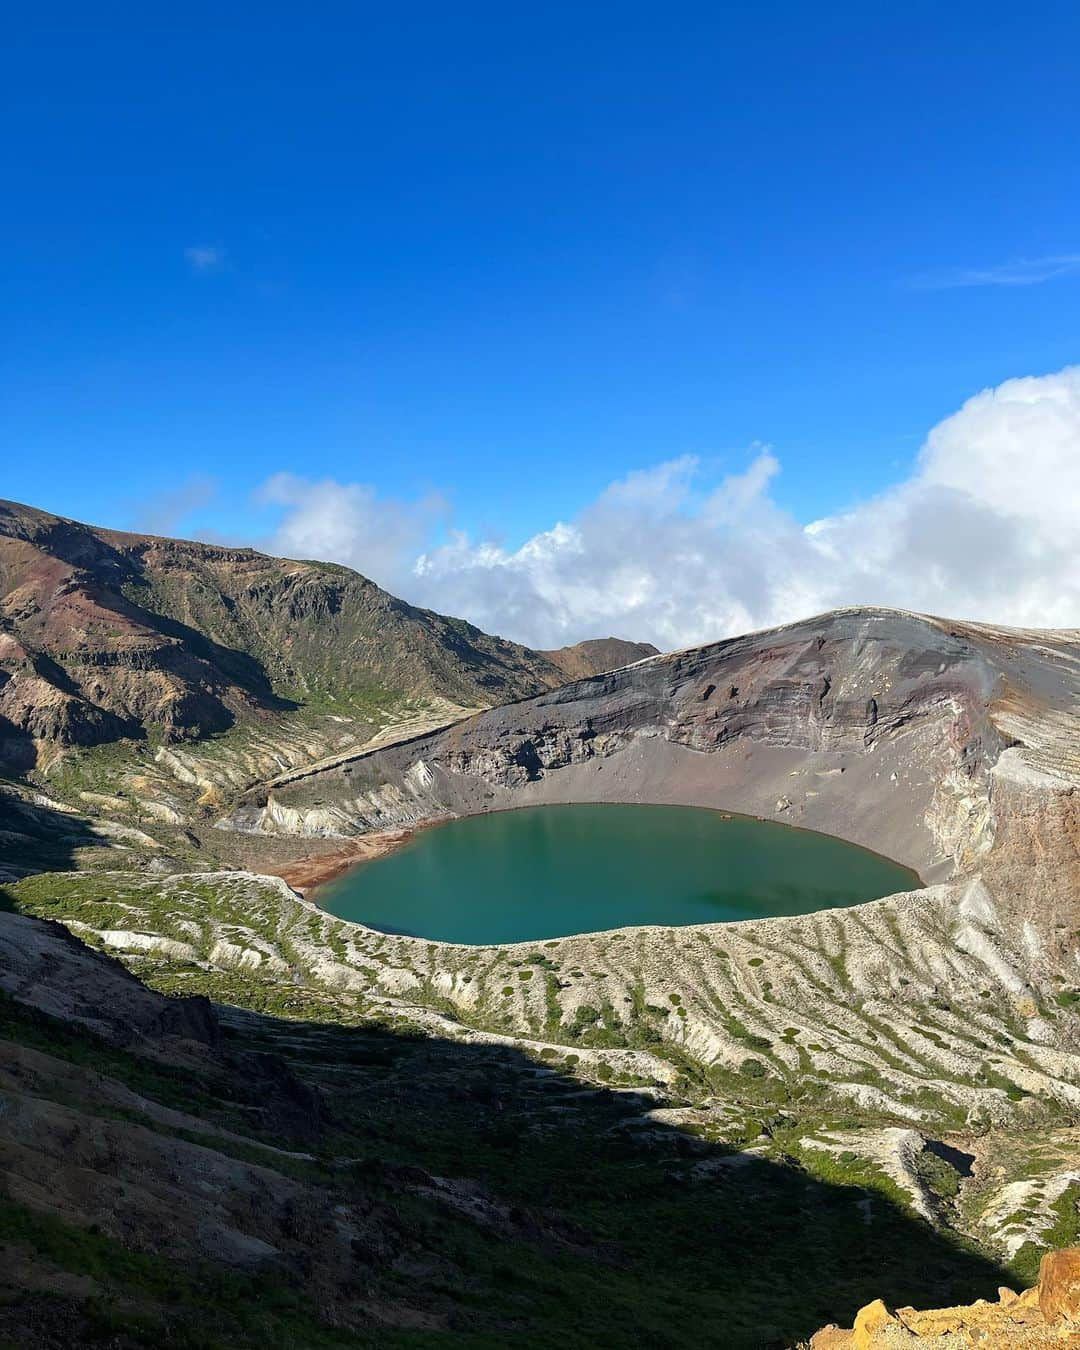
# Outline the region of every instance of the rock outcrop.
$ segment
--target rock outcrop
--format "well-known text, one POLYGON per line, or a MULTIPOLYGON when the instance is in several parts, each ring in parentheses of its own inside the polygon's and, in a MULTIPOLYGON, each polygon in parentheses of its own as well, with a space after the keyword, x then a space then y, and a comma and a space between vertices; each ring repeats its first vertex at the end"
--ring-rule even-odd
POLYGON ((167 999, 147 988, 119 962, 92 951, 63 925, 0 912, 0 991, 29 1008, 61 1020, 80 1024, 112 1044, 139 1048, 173 1039, 215 1048, 220 1042, 218 1023, 206 998, 167 999))

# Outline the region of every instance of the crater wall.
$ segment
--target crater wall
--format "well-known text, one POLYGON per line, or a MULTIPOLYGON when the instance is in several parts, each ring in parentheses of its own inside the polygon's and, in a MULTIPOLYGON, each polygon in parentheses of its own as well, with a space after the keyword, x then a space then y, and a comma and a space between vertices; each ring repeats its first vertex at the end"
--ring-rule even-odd
POLYGON ((476 716, 443 730, 292 779, 247 801, 222 825, 255 832, 352 836, 459 814, 573 800, 697 804, 776 819, 836 835, 893 857, 931 882, 980 873, 1005 839, 1013 859, 997 858, 997 871, 1012 878, 1007 899, 1048 910, 1050 893, 1063 905, 1076 900, 1075 787, 1079 777, 1080 640, 1075 632, 1050 634, 994 629, 883 610, 846 610, 768 632, 653 658, 476 716), (1062 867, 1039 867, 1042 858, 1055 858, 1062 867))

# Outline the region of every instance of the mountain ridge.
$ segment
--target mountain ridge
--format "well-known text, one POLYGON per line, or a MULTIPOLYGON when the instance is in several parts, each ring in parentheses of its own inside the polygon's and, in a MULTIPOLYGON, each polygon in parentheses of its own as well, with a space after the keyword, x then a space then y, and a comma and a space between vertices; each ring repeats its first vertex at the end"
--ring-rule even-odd
POLYGON ((259 725, 303 705, 331 715, 411 700, 443 699, 460 707, 491 706, 557 686, 567 675, 549 656, 392 596, 367 578, 339 564, 277 558, 255 550, 96 527, 15 502, 0 501, 0 760, 10 769, 25 769, 60 748, 150 738, 164 744, 200 740, 245 723, 259 725))

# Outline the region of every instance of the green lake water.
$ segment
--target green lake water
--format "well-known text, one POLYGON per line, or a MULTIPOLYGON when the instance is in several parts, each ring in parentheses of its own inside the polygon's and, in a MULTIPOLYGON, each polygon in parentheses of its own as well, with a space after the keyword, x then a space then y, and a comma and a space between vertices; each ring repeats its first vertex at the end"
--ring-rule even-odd
POLYGON ((859 903, 920 886, 916 874, 894 862, 829 836, 705 809, 653 805, 581 804, 539 807, 474 816, 423 830, 399 851, 360 866, 320 890, 318 902, 332 914, 387 932, 468 944, 532 941, 635 925, 687 925, 796 914, 859 903))

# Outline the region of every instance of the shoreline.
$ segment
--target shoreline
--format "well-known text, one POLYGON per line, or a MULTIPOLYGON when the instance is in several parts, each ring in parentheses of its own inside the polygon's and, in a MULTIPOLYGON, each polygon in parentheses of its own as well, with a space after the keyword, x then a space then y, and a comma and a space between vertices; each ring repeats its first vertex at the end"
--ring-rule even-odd
POLYGON ((376 859, 396 850, 409 842, 416 832, 416 828, 403 828, 367 836, 357 840, 352 846, 326 854, 299 858, 267 870, 267 874, 277 876, 307 900, 318 903, 315 894, 317 890, 346 873, 359 864, 376 859))
POLYGON ((319 905, 318 892, 321 888, 362 864, 383 857, 404 847, 420 832, 456 818, 452 816, 443 816, 405 826, 358 837, 348 846, 326 854, 309 855, 265 869, 265 874, 279 877, 309 902, 319 905))

